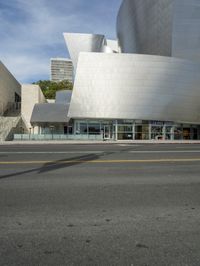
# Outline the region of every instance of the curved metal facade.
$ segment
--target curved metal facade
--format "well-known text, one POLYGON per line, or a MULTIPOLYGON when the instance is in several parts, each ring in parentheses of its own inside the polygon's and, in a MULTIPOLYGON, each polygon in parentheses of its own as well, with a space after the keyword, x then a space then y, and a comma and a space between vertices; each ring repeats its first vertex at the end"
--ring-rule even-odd
POLYGON ((116 50, 116 42, 114 48, 110 47, 106 43, 103 35, 70 35, 66 37, 74 64, 78 63, 74 87, 68 116, 75 119, 125 119, 166 121, 182 123, 200 124, 200 9, 200 0, 124 0, 119 11, 117 22, 118 41, 122 53, 111 53, 116 50))
POLYGON ((122 52, 129 53, 150 54, 167 56, 171 56, 171 51, 173 19, 173 0, 124 0, 122 4, 118 15, 117 22, 117 31, 119 43, 122 52))
POLYGON ((175 57, 183 58, 191 60, 200 62, 200 0, 175 0, 174 7, 174 17, 172 37, 173 42, 172 43, 172 56, 175 57))
POLYGON ((117 29, 119 44, 123 53, 133 53, 157 55, 169 56, 192 60, 200 62, 200 0, 124 0, 120 9, 117 20, 117 29))
POLYGON ((69 112, 69 117, 77 118, 108 119, 136 119, 149 120, 170 121, 186 123, 200 123, 200 64, 184 60, 158 56, 142 55, 116 54, 81 53, 79 59, 76 77, 69 112))
POLYGON ((64 38, 68 48, 73 64, 75 70, 76 70, 79 54, 81 52, 102 52, 104 45, 105 39, 104 35, 92 34, 69 33, 64 33, 64 38))

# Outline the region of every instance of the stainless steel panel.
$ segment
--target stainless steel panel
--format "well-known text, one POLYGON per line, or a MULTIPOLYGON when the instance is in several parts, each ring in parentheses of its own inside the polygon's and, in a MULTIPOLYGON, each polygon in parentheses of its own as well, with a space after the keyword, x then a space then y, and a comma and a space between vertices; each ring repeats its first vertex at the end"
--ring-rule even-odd
POLYGON ((173 14, 173 0, 124 0, 119 11, 117 22, 117 30, 119 43, 122 52, 129 53, 154 54, 155 55, 171 56, 171 53, 173 14))
POLYGON ((73 63, 74 69, 76 71, 77 64, 80 51, 81 52, 102 52, 105 40, 105 39, 104 35, 92 34, 69 33, 68 33, 64 33, 64 38, 67 46, 73 63))
POLYGON ((134 53, 156 55, 170 56, 175 57, 192 60, 200 62, 200 0, 124 0, 119 11, 117 21, 117 29, 119 44, 123 53, 134 53))
POLYGON ((172 40, 173 40, 172 47, 172 56, 191 60, 200 62, 200 0, 176 0, 174 7, 174 22, 172 40))
POLYGON ((200 64, 185 60, 166 57, 145 55, 123 54, 80 53, 76 77, 69 112, 69 117, 73 118, 124 119, 135 119, 152 120, 171 121, 187 123, 200 123, 200 64))

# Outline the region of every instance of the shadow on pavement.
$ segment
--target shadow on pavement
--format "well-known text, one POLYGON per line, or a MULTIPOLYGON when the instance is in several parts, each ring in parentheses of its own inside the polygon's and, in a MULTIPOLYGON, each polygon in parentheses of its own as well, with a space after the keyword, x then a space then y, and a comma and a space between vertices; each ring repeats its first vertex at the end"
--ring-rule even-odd
POLYGON ((56 170, 61 168, 70 167, 76 165, 78 165, 84 163, 88 161, 91 161, 99 159, 102 156, 100 155, 94 154, 90 154, 88 155, 87 155, 75 157, 70 158, 66 159, 59 160, 44 164, 40 169, 39 168, 38 174, 50 171, 56 170))
POLYGON ((130 147, 128 148, 123 148, 117 151, 113 151, 103 152, 100 154, 90 154, 82 156, 78 156, 70 158, 62 159, 63 160, 58 160, 43 164, 41 167, 39 167, 32 169, 27 170, 4 175, 0 175, 0 180, 6 178, 18 176, 35 172, 39 175, 43 173, 60 169, 70 167, 75 165, 79 165, 87 162, 88 161, 94 161, 99 159, 105 156, 111 155, 117 153, 123 153, 133 149, 130 147))
POLYGON ((37 174, 41 174, 47 172, 69 167, 76 165, 79 165, 88 161, 93 161, 98 159, 104 156, 113 154, 113 152, 105 152, 101 154, 92 154, 81 156, 74 157, 60 160, 53 161, 45 164, 40 167, 38 167, 36 168, 18 172, 4 175, 0 175, 0 179, 4 179, 6 178, 18 176, 30 173, 36 172, 37 174))

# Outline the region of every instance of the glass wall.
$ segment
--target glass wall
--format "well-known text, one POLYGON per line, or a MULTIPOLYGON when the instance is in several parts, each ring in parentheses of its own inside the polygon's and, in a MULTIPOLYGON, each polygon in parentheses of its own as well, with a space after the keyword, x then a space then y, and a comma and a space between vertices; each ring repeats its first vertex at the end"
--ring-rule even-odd
POLYGON ((142 139, 144 140, 148 140, 149 138, 149 122, 147 121, 143 121, 142 128, 142 139))
POLYGON ((174 140, 182 140, 183 138, 183 129, 181 125, 175 125, 174 128, 173 132, 174 130, 174 140))
POLYGON ((174 139, 173 130, 173 126, 167 125, 166 124, 165 131, 165 139, 168 140, 173 140, 174 139))
POLYGON ((200 126, 196 125, 181 124, 177 124, 172 122, 152 121, 136 120, 97 120, 95 121, 89 120, 81 121, 74 121, 74 134, 87 135, 101 135, 102 139, 123 140, 188 140, 193 139, 195 140, 200 139, 200 126))
POLYGON ((191 139, 192 135, 191 137, 191 128, 189 127, 183 127, 183 138, 184 140, 188 140, 191 139))
POLYGON ((102 139, 113 139, 114 137, 115 132, 113 131, 115 130, 114 127, 115 126, 113 121, 93 121, 88 120, 84 121, 75 121, 74 129, 74 133, 77 135, 102 135, 102 139))
POLYGON ((137 120, 139 121, 135 121, 135 139, 138 140, 148 140, 149 138, 149 125, 148 121, 137 120))
POLYGON ((133 138, 133 123, 129 123, 131 124, 120 124, 118 125, 118 129, 117 133, 118 132, 117 136, 118 140, 132 140, 133 138))
POLYGON ((70 134, 69 129, 70 128, 69 125, 58 123, 50 123, 52 124, 46 123, 42 123, 44 124, 41 124, 39 128, 40 132, 40 134, 45 134, 43 135, 48 134, 70 134))
POLYGON ((101 124, 99 123, 93 123, 83 122, 79 122, 81 123, 76 123, 76 134, 82 134, 80 135, 89 134, 93 135, 100 134, 101 134, 101 124))
POLYGON ((101 127, 100 123, 92 123, 90 124, 89 122, 88 127, 88 134, 92 134, 90 135, 95 134, 99 134, 97 135, 101 134, 101 127))
POLYGON ((83 134, 87 134, 88 129, 87 124, 88 123, 81 123, 80 122, 79 127, 76 132, 77 133, 83 134))
POLYGON ((163 137, 163 126, 157 126, 159 125, 155 126, 154 125, 152 126, 151 127, 151 139, 158 139, 156 140, 161 139, 163 139, 164 135, 163 137))
POLYGON ((142 125, 135 125, 135 139, 138 140, 142 140, 142 125))

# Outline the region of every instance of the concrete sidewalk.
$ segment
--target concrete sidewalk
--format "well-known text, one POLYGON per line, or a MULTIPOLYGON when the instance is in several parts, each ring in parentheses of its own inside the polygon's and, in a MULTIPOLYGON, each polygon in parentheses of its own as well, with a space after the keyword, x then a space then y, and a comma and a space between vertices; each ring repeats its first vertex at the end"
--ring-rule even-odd
POLYGON ((78 144, 76 145, 89 144, 95 145, 110 144, 128 145, 135 144, 200 144, 200 140, 173 140, 175 141, 167 140, 135 140, 107 141, 96 141, 70 140, 59 140, 61 141, 55 140, 50 140, 48 141, 4 141, 0 142, 0 145, 40 145, 59 144, 66 144, 73 145, 78 144))

